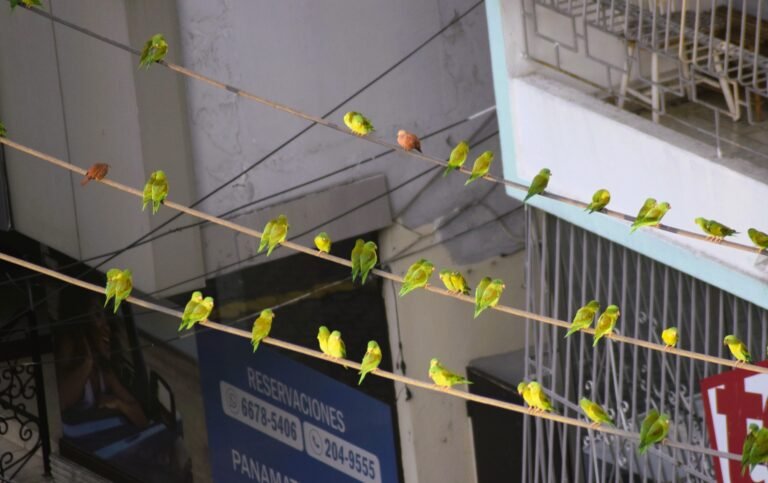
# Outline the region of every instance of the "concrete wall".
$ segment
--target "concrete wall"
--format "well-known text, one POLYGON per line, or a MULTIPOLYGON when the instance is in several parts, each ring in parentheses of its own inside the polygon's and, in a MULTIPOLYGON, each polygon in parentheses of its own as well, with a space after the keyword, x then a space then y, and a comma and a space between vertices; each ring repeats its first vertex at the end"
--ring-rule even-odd
MULTIPOLYGON (((22 9, 0 11, 0 44, 14 47, 0 49, 0 116, 12 139, 82 167, 101 161, 111 165, 110 178, 140 189, 152 171, 164 168, 171 179, 170 199, 188 204, 194 197, 183 81, 163 69, 138 70, 136 57, 22 9)), ((6 149, 13 219, 17 230, 75 258, 87 258, 124 247, 174 213, 163 209, 156 217, 141 211, 138 199, 94 183, 81 187, 79 177, 13 150, 6 149)), ((173 3, 165 2, 158 8, 154 2, 125 2, 114 0, 106 2, 44 2, 53 13, 82 26, 137 47, 157 30, 165 32, 173 43, 178 38, 177 19, 173 3), (145 10, 148 4, 153 5, 150 16, 145 10)), ((108 266, 132 267, 135 286, 150 292, 203 272, 199 235, 194 230, 128 251, 108 266)), ((168 57, 178 59, 178 50, 173 49, 168 57)))
MULTIPOLYGON (((387 282, 383 289, 390 326, 390 341, 394 352, 401 342, 407 376, 428 380, 427 371, 431 357, 437 357, 449 368, 464 375, 469 361, 478 357, 516 350, 524 346, 524 321, 490 310, 474 320, 472 305, 418 290, 403 297, 395 296, 400 287, 387 282)), ((412 397, 408 401, 402 386, 397 384, 398 410, 405 483, 424 482, 469 483, 476 481, 472 435, 465 401, 433 392, 411 389, 412 397)), ((435 263, 437 270, 452 267, 462 271, 473 289, 484 275, 501 278, 507 283, 500 303, 518 307, 525 307, 524 270, 525 252, 521 251, 505 257, 494 257, 478 263, 462 266, 456 264, 444 246, 427 249, 390 265, 393 273, 404 275, 411 263, 422 257, 435 263)), ((382 233, 380 253, 384 260, 401 250, 418 237, 418 233, 395 225, 382 233)), ((413 248, 417 249, 429 245, 432 240, 426 239, 413 248)), ((399 354, 392 354, 397 373, 399 354)), ((432 283, 441 284, 435 272, 432 283)))

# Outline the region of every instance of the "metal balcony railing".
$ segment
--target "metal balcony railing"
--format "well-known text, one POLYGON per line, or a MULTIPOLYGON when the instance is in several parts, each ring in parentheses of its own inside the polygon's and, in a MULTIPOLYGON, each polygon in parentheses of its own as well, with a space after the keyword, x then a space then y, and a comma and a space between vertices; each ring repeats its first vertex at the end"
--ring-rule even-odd
POLYGON ((671 128, 677 122, 717 145, 719 155, 723 143, 768 161, 768 150, 759 145, 740 145, 737 136, 729 137, 720 126, 721 116, 729 122, 749 126, 759 125, 766 117, 765 100, 768 96, 768 22, 761 17, 768 16, 766 0, 519 0, 523 6, 526 55, 583 79, 600 88, 605 98, 616 102, 618 106, 649 111, 654 122, 661 122, 665 115, 671 128), (710 122, 691 125, 681 105, 686 103, 699 104, 711 113, 710 122))

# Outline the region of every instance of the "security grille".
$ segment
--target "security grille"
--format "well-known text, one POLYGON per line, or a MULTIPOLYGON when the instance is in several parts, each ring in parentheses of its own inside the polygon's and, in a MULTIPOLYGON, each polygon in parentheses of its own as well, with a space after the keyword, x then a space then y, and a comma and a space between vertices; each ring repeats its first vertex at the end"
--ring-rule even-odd
MULTIPOLYGON (((612 302, 620 306, 621 313, 616 332, 662 344, 660 333, 666 326, 678 326, 681 348, 730 358, 721 340, 729 333, 737 334, 749 345, 756 360, 764 359, 768 322, 768 312, 728 293, 541 211, 527 209, 527 310, 570 321, 577 309, 593 298, 599 300, 603 308, 612 302)), ((526 379, 536 379, 555 394, 554 401, 559 411, 570 417, 583 417, 577 403, 582 396, 599 402, 608 410, 619 428, 639 433, 640 422, 652 407, 671 415, 670 438, 701 447, 709 447, 699 381, 703 378, 729 369, 712 364, 606 340, 593 349, 591 336, 578 333, 564 340, 564 330, 529 321, 526 327, 526 379)), ((712 481, 715 476, 712 457, 695 452, 660 446, 650 450, 647 456, 639 457, 633 443, 597 432, 526 417, 524 433, 526 451, 522 481, 536 482, 565 481, 712 481)))

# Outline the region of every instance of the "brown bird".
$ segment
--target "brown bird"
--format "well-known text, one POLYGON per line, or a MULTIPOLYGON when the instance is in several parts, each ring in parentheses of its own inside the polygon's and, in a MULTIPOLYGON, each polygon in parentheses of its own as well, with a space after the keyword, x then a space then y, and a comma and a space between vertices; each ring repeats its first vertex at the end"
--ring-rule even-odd
POLYGON ((419 138, 415 134, 408 132, 404 130, 399 130, 397 138, 398 143, 401 147, 407 151, 415 150, 421 153, 421 147, 419 138))
POLYGON ((109 165, 104 163, 96 163, 90 166, 81 182, 81 185, 85 185, 91 180, 102 180, 107 174, 109 169, 109 165))

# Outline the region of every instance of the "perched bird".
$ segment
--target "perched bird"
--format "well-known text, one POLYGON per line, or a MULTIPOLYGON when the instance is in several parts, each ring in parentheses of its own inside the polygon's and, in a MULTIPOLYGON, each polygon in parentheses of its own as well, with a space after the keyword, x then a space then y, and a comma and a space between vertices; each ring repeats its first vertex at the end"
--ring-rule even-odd
POLYGON ((353 283, 357 277, 360 273, 360 257, 365 241, 361 239, 357 239, 354 247, 351 252, 352 276, 353 283))
POLYGON ((0 121, 0 137, 6 137, 7 135, 7 131, 4 125, 0 121))
POLYGON ((593 347, 596 346, 600 339, 605 336, 611 337, 610 336, 620 315, 619 307, 615 305, 609 305, 598 320, 594 336, 593 347))
POLYGON ((752 358, 748 350, 746 345, 740 339, 734 335, 727 335, 724 339, 724 345, 727 345, 730 351, 734 358, 741 363, 751 363, 752 358))
POLYGON ((491 165, 494 159, 494 153, 491 151, 485 151, 475 160, 473 166, 470 177, 465 183, 465 186, 471 183, 477 179, 486 175, 489 171, 491 165))
POLYGON ((526 196, 523 201, 524 204, 532 197, 536 195, 541 194, 545 190, 548 185, 549 180, 551 176, 551 171, 547 168, 543 168, 533 179, 526 196))
POLYGON ((214 301, 212 297, 203 297, 201 292, 194 291, 184 310, 181 323, 178 330, 186 329, 190 329, 198 322, 206 320, 210 314, 214 305, 214 301))
POLYGON ((678 341, 678 329, 675 327, 668 327, 661 332, 661 337, 665 344, 667 349, 675 347, 678 341))
POLYGON ((565 337, 568 337, 574 333, 583 329, 590 327, 596 314, 600 309, 600 303, 596 300, 592 300, 579 309, 575 315, 571 325, 565 337))
POLYGON ((331 240, 329 236, 326 232, 321 232, 315 236, 314 241, 315 245, 320 252, 329 253, 331 248, 331 240))
POLYGON ((448 161, 448 165, 444 171, 442 176, 446 176, 450 172, 454 170, 458 169, 462 167, 466 161, 469 151, 469 144, 465 141, 461 141, 452 151, 448 161))
POLYGON ((151 200, 153 209, 151 213, 155 214, 159 209, 160 205, 164 202, 168 195, 168 182, 165 174, 161 169, 153 172, 145 185, 143 193, 143 211, 151 200))
POLYGON ((600 211, 608 205, 610 201, 611 197, 610 192, 606 189, 599 189, 593 194, 592 201, 585 210, 589 212, 590 214, 596 211, 600 211))
POLYGON ((281 214, 275 219, 271 220, 272 225, 270 227, 268 222, 261 239, 259 252, 261 251, 265 236, 268 230, 268 239, 267 243, 268 247, 267 256, 269 256, 277 245, 285 241, 288 233, 289 225, 286 215, 281 214))
POLYGON ((461 384, 472 384, 469 380, 449 370, 441 365, 437 358, 431 359, 428 374, 429 376, 436 385, 443 388, 449 388, 454 385, 461 384))
POLYGON ((328 328, 324 325, 319 327, 317 338, 319 343, 319 346, 322 353, 326 355, 330 355, 328 349, 328 341, 330 336, 330 332, 328 328))
POLYGON ((758 253, 760 253, 764 250, 768 248, 768 234, 760 231, 754 228, 749 228, 748 235, 751 240, 758 248, 758 253))
POLYGON ((257 350, 260 342, 269 335, 274 317, 274 312, 268 308, 261 311, 259 317, 255 319, 252 329, 252 336, 251 341, 253 348, 253 353, 257 350))
POLYGON ((115 282, 115 292, 114 296, 115 300, 114 307, 114 313, 116 313, 119 307, 121 302, 129 297, 133 287, 132 282, 132 271, 125 269, 120 273, 115 282))
MULTIPOLYGON (((667 202, 661 202, 663 203, 656 204, 647 211, 643 217, 638 217, 631 226, 630 234, 641 227, 650 226, 658 226, 665 215, 672 206, 667 202)), ((641 212, 645 209, 645 204, 642 210, 641 208, 641 212)))
POLYGON ((474 318, 476 318, 485 310, 490 307, 494 307, 496 306, 505 287, 505 285, 501 279, 494 279, 484 287, 478 304, 477 293, 476 291, 476 301, 474 314, 474 318))
POLYGON ((360 136, 364 136, 375 130, 374 127, 368 119, 358 112, 351 111, 346 113, 343 120, 346 126, 355 134, 360 136))
POLYGON ((602 423, 614 426, 614 422, 605 410, 598 404, 586 398, 582 398, 579 403, 581 408, 587 417, 593 422, 593 426, 597 427, 602 423))
POLYGON ((361 362, 360 377, 358 385, 362 383, 366 375, 378 367, 382 359, 382 352, 377 342, 371 339, 368 343, 366 352, 361 362))
POLYGON ((398 131, 397 138, 398 143, 404 150, 408 151, 415 150, 421 153, 421 146, 419 138, 414 134, 402 129, 398 131))
POLYGON ((462 274, 459 272, 445 269, 440 271, 439 276, 446 288, 448 290, 455 293, 460 293, 465 295, 470 293, 471 290, 462 274))
POLYGON ((709 220, 702 217, 698 217, 693 221, 708 235, 706 239, 721 242, 725 237, 737 234, 735 230, 724 225, 714 220, 709 220))
POLYGON ((139 67, 144 67, 148 69, 152 63, 155 63, 163 60, 168 52, 168 45, 163 35, 161 34, 154 34, 145 44, 141 53, 139 67))
POLYGON ((372 241, 368 241, 363 246, 360 255, 360 264, 361 284, 365 284, 369 272, 373 269, 377 262, 377 247, 376 243, 372 241))
POLYGON ((327 342, 328 355, 334 358, 338 359, 342 359, 346 357, 346 350, 345 345, 341 337, 341 332, 335 329, 330 335, 327 342))
POLYGON ((539 412, 553 412, 554 408, 548 397, 544 392, 543 389, 539 383, 535 381, 528 382, 528 389, 530 392, 530 396, 534 406, 539 412))
POLYGON ((272 229, 275 223, 275 218, 267 222, 262 233, 262 234, 257 252, 258 253, 262 252, 268 245, 272 229))
POLYGON ((750 471, 758 464, 764 463, 768 462, 768 429, 764 428, 757 429, 749 454, 747 457, 747 462, 749 465, 750 471))
POLYGON ((10 0, 10 4, 11 10, 15 9, 18 5, 23 5, 30 8, 35 7, 42 7, 42 4, 40 0, 10 0))
POLYGON ((106 275, 107 283, 106 281, 105 291, 106 299, 104 305, 105 308, 110 300, 115 296, 115 292, 118 278, 122 274, 122 270, 114 268, 107 271, 106 275))
POLYGON ((743 476, 746 472, 747 468, 751 466, 749 461, 752 450, 759 430, 759 426, 757 424, 751 423, 743 444, 742 454, 741 461, 741 473, 743 476))
POLYGON ((525 402, 529 408, 529 412, 533 412, 536 411, 535 402, 532 397, 531 392, 529 388, 529 384, 527 381, 523 381, 518 384, 517 388, 518 392, 523 398, 525 402))
POLYGON ((426 286, 435 268, 432 263, 425 259, 420 259, 409 268, 404 278, 404 282, 399 293, 401 297, 413 290, 417 288, 421 288, 426 286))
POLYGON ((84 177, 81 181, 81 185, 85 185, 91 180, 102 180, 108 173, 109 165, 104 163, 95 163, 89 167, 84 177))
POLYGON ((669 416, 666 414, 659 414, 657 410, 652 409, 643 420, 640 433, 640 440, 638 450, 640 454, 644 454, 650 446, 663 441, 667 436, 669 429, 669 416))

